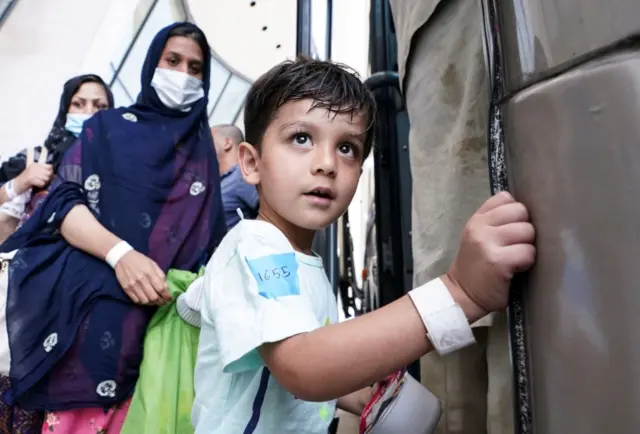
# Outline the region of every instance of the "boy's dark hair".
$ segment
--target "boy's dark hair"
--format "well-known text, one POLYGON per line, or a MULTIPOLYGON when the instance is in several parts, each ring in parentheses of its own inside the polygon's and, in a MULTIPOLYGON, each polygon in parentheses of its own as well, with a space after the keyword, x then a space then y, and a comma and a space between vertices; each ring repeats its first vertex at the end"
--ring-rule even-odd
POLYGON ((259 150, 265 131, 274 118, 279 108, 288 102, 309 99, 314 101, 312 107, 324 108, 335 114, 349 114, 353 116, 361 113, 365 115, 367 123, 363 160, 367 157, 372 147, 375 118, 375 99, 354 70, 346 65, 303 57, 293 60, 284 61, 271 69, 254 82, 246 97, 244 113, 245 139, 259 150))

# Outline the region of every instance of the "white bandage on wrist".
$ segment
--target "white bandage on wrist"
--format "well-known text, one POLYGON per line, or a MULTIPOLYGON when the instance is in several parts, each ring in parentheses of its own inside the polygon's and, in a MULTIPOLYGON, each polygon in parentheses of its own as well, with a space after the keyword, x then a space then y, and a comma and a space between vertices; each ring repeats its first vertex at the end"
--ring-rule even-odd
POLYGON ((11 201, 17 197, 18 195, 14 187, 14 180, 12 179, 4 184, 5 194, 6 192, 9 201, 11 201))
POLYGON ((430 340, 440 355, 446 355, 476 342, 467 318, 460 306, 456 304, 444 283, 438 278, 412 290, 408 293, 420 315, 427 331, 430 340))
POLYGON ((120 259, 127 253, 134 248, 125 241, 119 241, 107 254, 105 260, 114 270, 116 266, 120 259))

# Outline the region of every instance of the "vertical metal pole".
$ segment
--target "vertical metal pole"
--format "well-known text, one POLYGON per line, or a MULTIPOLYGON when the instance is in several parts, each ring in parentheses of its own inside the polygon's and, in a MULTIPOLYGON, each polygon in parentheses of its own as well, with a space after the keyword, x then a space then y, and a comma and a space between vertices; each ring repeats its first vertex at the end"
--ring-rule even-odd
POLYGON ((332 37, 333 15, 333 0, 327 0, 327 10, 326 33, 326 48, 325 59, 330 60, 332 56, 332 37))
MULTIPOLYGON (((338 244, 338 231, 337 222, 330 225, 327 229, 327 235, 326 239, 327 243, 327 274, 334 290, 337 294, 339 281, 339 267, 337 254, 338 244)), ((326 36, 325 60, 331 60, 331 51, 333 12, 333 0, 327 0, 326 36)), ((342 256, 348 252, 340 252, 342 256)))
POLYGON ((312 56, 312 35, 311 31, 312 23, 312 9, 311 4, 312 0, 297 0, 297 16, 296 39, 296 55, 312 56))
MULTIPOLYGON (((326 264, 325 266, 328 277, 334 291, 337 295, 338 289, 339 275, 339 271, 337 253, 337 223, 332 223, 329 227, 324 230, 327 232, 326 241, 326 259, 325 257, 326 264)), ((341 254, 345 254, 345 252, 341 252, 341 254)))

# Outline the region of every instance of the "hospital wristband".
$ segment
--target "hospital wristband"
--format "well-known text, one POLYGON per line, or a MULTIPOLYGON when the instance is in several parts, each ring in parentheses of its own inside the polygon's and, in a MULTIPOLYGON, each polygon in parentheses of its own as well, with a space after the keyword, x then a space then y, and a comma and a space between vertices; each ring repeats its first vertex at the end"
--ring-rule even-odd
POLYGON ((14 187, 14 180, 12 179, 4 184, 4 189, 9 201, 11 201, 17 197, 18 195, 14 187))
POLYGON ((133 247, 125 241, 120 241, 113 247, 111 249, 106 255, 105 260, 114 270, 117 264, 124 255, 133 249, 133 247))
POLYGON ((445 355, 475 343, 475 339, 467 318, 463 310, 454 300, 444 282, 438 278, 410 291, 408 294, 412 300, 424 324, 431 342, 440 355, 445 355))

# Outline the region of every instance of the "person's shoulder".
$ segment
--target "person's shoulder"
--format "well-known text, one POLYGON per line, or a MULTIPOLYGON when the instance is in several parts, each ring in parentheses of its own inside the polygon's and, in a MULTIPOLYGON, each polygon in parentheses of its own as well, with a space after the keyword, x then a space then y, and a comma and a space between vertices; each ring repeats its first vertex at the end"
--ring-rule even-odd
POLYGON ((217 274, 230 266, 232 261, 237 260, 244 261, 248 259, 280 253, 294 253, 293 247, 282 231, 272 224, 268 222, 260 220, 241 219, 225 236, 215 251, 207 267, 211 271, 217 274))
POLYGON ((111 125, 120 120, 122 120, 122 113, 120 108, 108 108, 110 109, 101 110, 92 115, 85 123, 85 126, 88 128, 93 129, 99 126, 101 127, 107 124, 111 124, 111 125))
POLYGON ((121 116, 120 108, 110 108, 98 111, 91 116, 90 119, 106 119, 120 114, 121 116))
POLYGON ((241 219, 225 236, 215 251, 214 255, 229 251, 234 251, 241 245, 245 250, 253 246, 259 249, 262 246, 267 246, 272 249, 287 251, 293 251, 293 247, 282 231, 272 224, 263 220, 245 219, 241 219))
POLYGON ((243 219, 230 231, 235 233, 237 244, 241 244, 244 246, 267 246, 271 249, 286 251, 293 251, 293 247, 283 232, 271 223, 261 220, 243 219))
MULTIPOLYGON (((280 294, 281 288, 273 288, 277 279, 271 280, 271 274, 265 278, 265 270, 270 273, 275 269, 285 268, 283 272, 278 271, 278 276, 286 280, 290 277, 295 280, 298 267, 295 253, 291 244, 280 230, 270 223, 262 221, 245 219, 241 221, 229 231, 215 251, 206 268, 205 277, 206 298, 211 307, 232 297, 238 297, 243 293, 248 295, 242 299, 250 299, 260 293, 269 294, 269 291, 280 294)), ((290 284, 285 289, 290 290, 290 284)))

